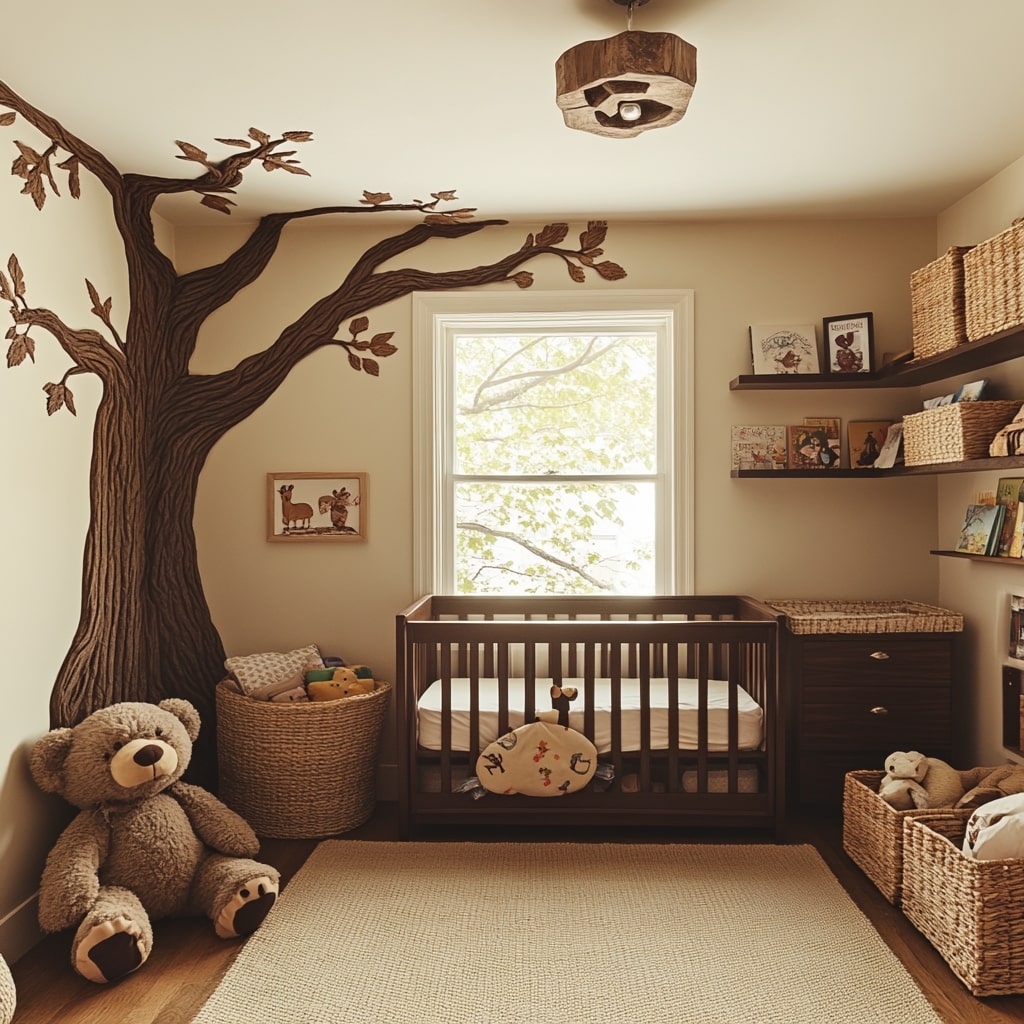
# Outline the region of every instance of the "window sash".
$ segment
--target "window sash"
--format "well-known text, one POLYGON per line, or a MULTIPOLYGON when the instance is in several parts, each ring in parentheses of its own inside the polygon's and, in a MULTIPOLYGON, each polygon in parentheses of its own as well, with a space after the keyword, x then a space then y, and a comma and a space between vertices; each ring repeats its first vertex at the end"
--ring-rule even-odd
MULTIPOLYGON (((544 474, 538 481, 550 483, 563 479, 608 480, 655 480, 657 493, 655 593, 692 593, 693 583, 693 291, 589 291, 512 295, 486 291, 414 294, 414 382, 413 394, 414 468, 414 586, 417 593, 454 593, 454 483, 479 476, 456 474, 454 465, 454 336, 492 333, 503 328, 521 333, 561 331, 567 333, 656 333, 659 339, 657 471, 653 474, 544 474)), ((501 477, 486 474, 480 480, 530 479, 512 473, 501 477)))

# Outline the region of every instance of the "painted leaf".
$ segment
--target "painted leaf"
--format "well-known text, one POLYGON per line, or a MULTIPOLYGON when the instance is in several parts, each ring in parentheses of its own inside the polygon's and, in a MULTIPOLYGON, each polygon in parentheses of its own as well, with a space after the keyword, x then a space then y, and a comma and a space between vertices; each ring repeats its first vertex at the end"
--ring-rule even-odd
POLYGON ((387 192, 374 193, 364 190, 362 202, 369 205, 378 205, 392 200, 392 195, 387 192))
POLYGON ((283 133, 283 138, 290 141, 301 142, 311 141, 313 137, 313 133, 310 131, 288 131, 283 133))
POLYGON ((33 340, 27 335, 15 335, 11 345, 9 347, 7 357, 7 366, 10 368, 19 365, 28 357, 34 363, 34 351, 35 345, 33 340))
POLYGON ((81 191, 80 186, 79 162, 77 158, 72 156, 58 164, 58 167, 66 171, 68 175, 69 190, 72 197, 76 199, 80 198, 81 191))
POLYGON ((11 111, 1 114, 0 115, 0 126, 6 127, 14 124, 16 117, 15 112, 11 111))
POLYGON ((374 360, 365 357, 362 361, 362 370, 371 376, 378 377, 380 371, 379 364, 374 360))
POLYGON ((580 248, 585 251, 595 249, 603 243, 607 233, 607 222, 603 221, 590 221, 585 231, 580 234, 580 248))
POLYGON ((39 164, 42 160, 42 156, 32 148, 21 142, 16 140, 15 143, 23 157, 32 164, 39 164))
POLYGON ((230 215, 232 206, 236 205, 230 200, 220 195, 204 194, 200 202, 203 205, 228 215, 230 215))
POLYGON ((602 279, 611 281, 624 279, 627 275, 626 271, 619 265, 613 262, 605 261, 595 265, 594 269, 596 270, 602 279))
POLYGON ((251 149, 251 142, 246 140, 225 138, 215 138, 215 141, 222 144, 243 149, 251 149))
POLYGON ((514 275, 511 279, 520 289, 524 289, 529 288, 532 284, 534 279, 532 273, 527 271, 520 271, 514 275))
POLYGON ((16 255, 12 254, 9 259, 8 264, 8 268, 13 284, 15 295, 19 297, 24 296, 25 290, 24 276, 16 255))
POLYGON ((9 302, 14 303, 15 297, 7 277, 1 270, 0 273, 0 297, 9 302))
POLYGON ((357 355, 350 352, 348 355, 348 360, 350 367, 358 372, 362 369, 362 359, 357 355))
POLYGON ((563 223, 558 223, 545 226, 537 235, 536 244, 541 247, 551 246, 559 244, 566 236, 568 232, 568 225, 563 223))
POLYGON ((176 158, 186 160, 207 164, 208 158, 206 152, 189 143, 178 140, 176 140, 176 145, 183 151, 176 158))
POLYGON ((398 351, 396 347, 390 344, 390 340, 393 336, 394 332, 388 332, 380 334, 374 336, 370 343, 370 350, 375 357, 384 358, 393 354, 398 351))
POLYGON ((38 174, 33 174, 22 189, 20 194, 26 194, 31 196, 37 209, 41 210, 45 202, 45 191, 41 179, 38 174))
POLYGON ((453 190, 443 190, 436 193, 431 193, 432 198, 439 201, 453 201, 457 199, 456 190, 452 189, 453 190))
POLYGON ((354 336, 368 329, 369 325, 369 319, 365 315, 352 320, 349 325, 350 333, 354 336))
POLYGON ((569 264, 568 269, 569 275, 574 282, 579 283, 583 283, 585 280, 585 273, 582 268, 574 264, 569 264))
POLYGON ((71 415, 76 415, 72 393, 65 385, 49 383, 42 388, 47 395, 47 414, 51 416, 66 405, 71 415))
POLYGON ((251 127, 249 130, 249 137, 257 142, 261 145, 266 145, 270 143, 271 139, 268 134, 258 129, 251 127))

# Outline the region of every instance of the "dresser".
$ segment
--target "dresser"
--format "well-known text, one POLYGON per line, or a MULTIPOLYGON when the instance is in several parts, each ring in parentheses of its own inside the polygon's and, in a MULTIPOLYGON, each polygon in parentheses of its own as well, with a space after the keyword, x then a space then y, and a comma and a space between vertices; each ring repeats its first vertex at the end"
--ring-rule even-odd
POLYGON ((914 750, 947 760, 952 760, 952 707, 957 642, 964 623, 956 612, 914 602, 838 602, 774 600, 767 602, 786 615, 780 648, 782 688, 786 710, 787 771, 790 800, 798 804, 841 806, 846 771, 883 768, 885 758, 895 750, 914 750))

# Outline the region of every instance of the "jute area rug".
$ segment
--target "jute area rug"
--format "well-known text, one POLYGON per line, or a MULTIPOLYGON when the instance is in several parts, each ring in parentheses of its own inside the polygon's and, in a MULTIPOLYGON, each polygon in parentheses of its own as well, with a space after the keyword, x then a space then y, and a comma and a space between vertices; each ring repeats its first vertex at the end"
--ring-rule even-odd
POLYGON ((198 1024, 520 1024, 767 1024, 942 1024, 912 979, 810 846, 454 843, 382 843, 336 840, 322 842, 285 889, 262 928, 250 938, 194 1022, 198 1024))

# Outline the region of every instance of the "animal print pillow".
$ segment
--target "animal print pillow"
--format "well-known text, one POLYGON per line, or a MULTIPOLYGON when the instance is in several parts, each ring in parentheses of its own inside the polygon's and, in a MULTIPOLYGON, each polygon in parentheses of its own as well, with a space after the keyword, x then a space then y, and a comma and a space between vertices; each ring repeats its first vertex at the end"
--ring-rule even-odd
POLYGON ((250 695, 288 679, 309 668, 323 667, 323 661, 318 648, 314 643, 305 647, 285 653, 271 652, 227 658, 224 667, 238 683, 243 693, 250 695))

